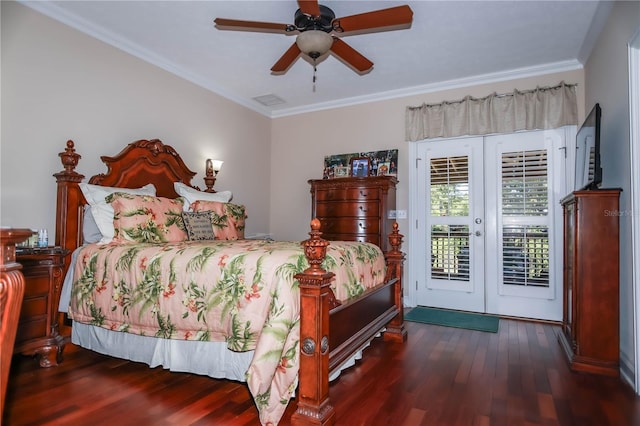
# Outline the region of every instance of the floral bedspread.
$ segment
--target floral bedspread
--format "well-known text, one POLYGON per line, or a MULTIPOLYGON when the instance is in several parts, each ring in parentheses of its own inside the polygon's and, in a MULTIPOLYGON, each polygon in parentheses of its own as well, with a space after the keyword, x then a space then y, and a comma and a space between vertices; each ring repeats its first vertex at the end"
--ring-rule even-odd
MULTIPOLYGON (((277 424, 281 417, 297 384, 299 361, 299 287, 293 276, 307 268, 308 264, 299 242, 280 242, 252 240, 148 244, 127 244, 89 245, 82 249, 75 265, 69 315, 73 320, 119 331, 163 338, 208 341, 225 341, 229 349, 236 351, 254 350, 254 356, 245 377, 256 404, 263 424, 277 424)), ((331 242, 323 267, 337 274, 332 286, 338 300, 344 301, 359 295, 383 281, 385 273, 384 258, 379 248, 372 244, 349 242, 331 242)))

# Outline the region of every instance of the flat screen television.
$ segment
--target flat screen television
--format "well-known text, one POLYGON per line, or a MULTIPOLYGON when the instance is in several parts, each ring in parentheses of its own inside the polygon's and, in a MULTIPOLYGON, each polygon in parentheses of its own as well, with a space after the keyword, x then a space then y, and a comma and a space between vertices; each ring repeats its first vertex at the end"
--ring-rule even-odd
POLYGON ((587 116, 584 122, 577 132, 576 141, 575 182, 575 190, 584 190, 597 189, 600 185, 602 181, 602 172, 600 154, 601 110, 599 104, 596 104, 587 116))

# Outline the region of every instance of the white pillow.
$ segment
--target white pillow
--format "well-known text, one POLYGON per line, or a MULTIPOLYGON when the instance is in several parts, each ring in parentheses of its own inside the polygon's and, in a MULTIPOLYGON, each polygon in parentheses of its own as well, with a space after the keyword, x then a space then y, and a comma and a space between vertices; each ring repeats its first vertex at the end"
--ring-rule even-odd
POLYGON ((102 235, 102 237, 99 243, 110 243, 114 236, 114 228, 113 223, 114 211, 112 206, 105 201, 105 197, 116 192, 122 192, 134 195, 145 195, 156 196, 156 188, 152 183, 136 189, 112 187, 102 186, 84 183, 80 183, 79 186, 85 198, 91 207, 91 211, 96 224, 102 235))
POLYGON ((226 203, 232 200, 232 191, 224 191, 213 193, 199 191, 187 185, 180 182, 174 182, 174 188, 177 194, 185 199, 184 207, 184 211, 189 211, 192 203, 198 200, 207 201, 213 201, 226 203))
POLYGON ((96 223, 91 210, 91 206, 88 204, 84 206, 83 227, 82 231, 83 233, 83 244, 92 244, 101 241, 102 235, 96 223))

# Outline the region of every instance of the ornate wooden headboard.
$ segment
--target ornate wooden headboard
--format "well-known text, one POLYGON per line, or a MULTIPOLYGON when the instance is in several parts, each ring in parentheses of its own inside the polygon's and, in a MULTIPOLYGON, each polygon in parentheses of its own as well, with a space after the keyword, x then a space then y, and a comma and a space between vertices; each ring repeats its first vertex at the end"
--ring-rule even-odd
POLYGON ((106 186, 132 188, 138 188, 150 183, 155 184, 157 196, 175 198, 179 195, 174 191, 174 182, 181 182, 191 186, 191 179, 197 174, 189 170, 177 152, 171 146, 165 145, 158 139, 152 140, 139 140, 131 143, 114 157, 102 156, 101 160, 105 163, 108 169, 107 173, 94 176, 88 182, 92 184, 106 186))
MULTIPOLYGON (((120 153, 113 157, 102 156, 101 160, 107 165, 107 172, 90 177, 89 184, 127 188, 138 188, 150 183, 154 184, 158 196, 173 198, 178 196, 174 189, 174 182, 180 182, 198 189, 191 184, 191 180, 196 174, 187 167, 175 149, 168 145, 163 144, 160 140, 138 140, 127 145, 120 153)), ((57 186, 56 230, 55 243, 71 252, 82 244, 83 211, 86 201, 78 185, 85 176, 77 173, 75 169, 81 156, 76 153, 74 141, 68 140, 65 151, 59 154, 65 170, 55 174, 57 186)))

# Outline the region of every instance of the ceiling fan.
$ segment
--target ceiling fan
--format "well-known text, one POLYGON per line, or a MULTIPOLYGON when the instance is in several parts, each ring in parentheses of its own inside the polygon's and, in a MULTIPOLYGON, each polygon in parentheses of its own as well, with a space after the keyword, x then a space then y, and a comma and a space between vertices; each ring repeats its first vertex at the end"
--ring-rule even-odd
POLYGON ((330 8, 319 4, 317 0, 297 0, 299 8, 294 15, 294 24, 286 24, 218 18, 214 20, 217 28, 224 30, 243 30, 280 33, 287 35, 297 34, 296 40, 291 46, 273 66, 270 70, 276 74, 284 74, 302 53, 310 57, 314 62, 329 51, 346 63, 359 73, 363 74, 369 72, 373 68, 373 63, 341 39, 337 35, 349 35, 408 28, 412 21, 413 12, 408 5, 394 7, 338 18, 330 8))

